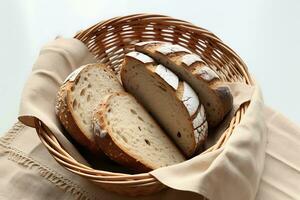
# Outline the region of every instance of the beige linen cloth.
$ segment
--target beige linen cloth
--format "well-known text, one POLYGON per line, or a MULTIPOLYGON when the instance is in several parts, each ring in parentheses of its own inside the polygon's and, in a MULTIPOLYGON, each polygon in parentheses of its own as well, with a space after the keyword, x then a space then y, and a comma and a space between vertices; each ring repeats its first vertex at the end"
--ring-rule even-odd
MULTIPOLYGON (((300 149, 300 128, 290 122, 281 115, 264 106, 259 88, 255 87, 253 94, 242 90, 234 84, 230 86, 234 94, 236 104, 245 102, 247 95, 252 94, 250 104, 245 115, 225 146, 216 151, 198 156, 180 164, 152 171, 151 174, 164 184, 170 188, 150 196, 138 198, 141 199, 203 199, 203 196, 212 200, 229 199, 233 200, 250 199, 300 199, 300 172, 300 165, 298 153, 300 149)), ((32 117, 37 117, 45 123, 56 136, 64 147, 80 162, 87 163, 73 146, 64 136, 54 113, 54 100, 58 88, 69 73, 82 64, 94 62, 93 58, 86 48, 80 41, 73 39, 58 39, 44 46, 33 68, 32 73, 24 89, 20 111, 20 119, 26 126, 19 122, 0 140, 0 199, 131 199, 104 190, 84 179, 66 170, 55 161, 41 143, 33 127, 32 117)))

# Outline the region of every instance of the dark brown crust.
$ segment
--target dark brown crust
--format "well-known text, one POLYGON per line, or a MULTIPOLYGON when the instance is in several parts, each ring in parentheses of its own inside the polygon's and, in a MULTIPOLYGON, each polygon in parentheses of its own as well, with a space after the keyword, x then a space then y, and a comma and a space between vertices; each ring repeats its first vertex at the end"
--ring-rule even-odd
POLYGON ((72 138, 79 144, 87 149, 92 153, 96 155, 101 154, 103 154, 95 142, 93 142, 87 138, 83 132, 80 128, 76 123, 72 113, 72 104, 70 94, 71 88, 74 84, 74 82, 69 81, 62 85, 58 92, 57 98, 56 101, 56 115, 58 116, 59 120, 64 127, 72 138))
POLYGON ((148 172, 154 169, 150 168, 152 167, 147 166, 129 155, 131 154, 125 150, 124 150, 116 144, 110 135, 112 130, 107 126, 107 120, 105 117, 105 113, 107 112, 106 107, 107 109, 107 103, 106 103, 109 99, 115 95, 123 95, 127 93, 123 92, 125 93, 114 93, 107 98, 105 102, 104 102, 98 106, 94 113, 93 122, 93 124, 98 123, 100 127, 101 131, 105 131, 106 132, 105 136, 100 136, 100 135, 99 131, 94 131, 95 135, 96 141, 98 145, 102 150, 109 158, 122 165, 132 169, 136 171, 137 172, 148 172))
MULTIPOLYGON (((207 76, 205 76, 205 72, 202 74, 194 74, 194 76, 195 76, 199 79, 203 80, 210 86, 216 83, 220 82, 220 78, 218 77, 214 77, 211 79, 207 79, 207 76)), ((193 68, 192 69, 188 69, 193 73, 194 73, 194 70, 203 68, 204 67, 208 67, 213 71, 209 66, 200 62, 197 62, 193 64, 193 68)))
POLYGON ((223 83, 220 82, 213 86, 213 87, 216 94, 223 103, 224 107, 223 105, 224 110, 223 111, 224 115, 223 117, 232 109, 233 103, 233 98, 231 94, 230 89, 226 86, 221 84, 223 83))
MULTIPOLYGON (((151 68, 156 67, 157 63, 149 63, 145 64, 137 59, 133 59, 135 58, 125 56, 124 60, 124 64, 121 70, 121 77, 125 90, 128 91, 128 88, 126 88, 125 72, 126 68, 128 62, 136 62, 145 66, 145 70, 146 69, 150 72, 148 73, 152 73, 154 78, 156 79, 159 84, 158 87, 162 86, 162 88, 168 88, 168 90, 173 92, 174 98, 175 96, 179 103, 182 107, 183 112, 186 112, 186 116, 189 116, 190 126, 191 126, 191 130, 194 130, 193 126, 192 117, 190 117, 186 108, 182 102, 177 95, 177 94, 173 87, 172 87, 167 83, 161 77, 151 70, 151 68)), ((171 136, 170 138, 179 148, 184 154, 187 157, 191 157, 197 148, 198 144, 197 145, 195 140, 193 140, 195 143, 190 145, 194 147, 187 153, 186 153, 177 145, 176 140, 175 142, 171 136)), ((151 111, 149 110, 147 111, 151 113, 151 111)), ((194 137, 194 133, 192 133, 193 135, 194 137)))
MULTIPOLYGON (((215 86, 223 84, 218 80, 215 79, 211 80, 206 80, 202 78, 204 77, 192 75, 192 71, 197 67, 201 67, 205 66, 202 62, 198 62, 194 63, 191 67, 187 67, 186 65, 182 64, 180 56, 175 56, 174 58, 171 54, 165 55, 159 53, 159 55, 164 56, 164 57, 172 62, 177 65, 183 66, 186 72, 197 78, 200 82, 201 81, 208 86, 206 87, 211 90, 214 95, 219 101, 218 105, 222 105, 220 106, 214 106, 206 104, 204 104, 206 112, 207 112, 207 120, 210 126, 212 127, 217 126, 224 117, 232 108, 232 96, 229 90, 225 92, 224 86, 220 86, 223 88, 219 89, 215 86), (218 107, 219 107, 218 111, 218 115, 219 115, 218 119, 213 119, 213 118, 209 112, 206 111, 212 110, 212 106, 214 110, 218 107)), ((148 51, 148 45, 140 46, 135 46, 136 51, 141 52, 147 54, 153 58, 154 60, 158 59, 153 56, 149 55, 157 53, 153 47, 154 46, 159 47, 163 42, 157 45, 150 45, 152 50, 148 51)), ((213 105, 213 102, 208 103, 213 105)), ((178 75, 182 78, 179 73, 178 75)), ((207 67, 209 67, 208 64, 207 67)))

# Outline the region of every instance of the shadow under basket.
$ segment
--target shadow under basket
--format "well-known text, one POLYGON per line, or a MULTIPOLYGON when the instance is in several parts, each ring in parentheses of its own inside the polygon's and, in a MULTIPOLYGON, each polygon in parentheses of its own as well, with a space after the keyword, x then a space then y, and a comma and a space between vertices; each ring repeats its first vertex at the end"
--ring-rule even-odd
MULTIPOLYGON (((138 14, 113 18, 99 23, 85 30, 79 32, 75 37, 83 42, 95 56, 99 62, 106 63, 118 75, 123 58, 126 53, 134 50, 134 44, 138 42, 152 40, 165 41, 180 45, 201 56, 217 73, 223 81, 232 82, 240 82, 252 85, 254 84, 248 72, 245 64, 236 53, 212 33, 202 28, 196 26, 188 22, 161 15, 151 14, 138 14)), ((58 163, 70 171, 83 177, 93 182, 103 188, 110 191, 129 196, 133 196, 148 195, 159 191, 166 187, 151 175, 148 173, 134 174, 118 173, 101 170, 97 170, 82 164, 75 160, 60 144, 52 132, 47 129, 41 121, 36 120, 36 129, 42 142, 58 163)), ((248 104, 243 104, 232 119, 229 125, 215 144, 201 154, 213 151, 225 145, 232 133, 234 129, 239 123, 247 108, 248 104)))

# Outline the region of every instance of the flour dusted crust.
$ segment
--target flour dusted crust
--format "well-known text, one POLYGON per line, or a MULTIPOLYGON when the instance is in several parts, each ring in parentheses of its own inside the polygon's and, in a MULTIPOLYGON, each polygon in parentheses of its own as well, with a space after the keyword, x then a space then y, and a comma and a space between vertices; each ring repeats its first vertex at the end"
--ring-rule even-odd
POLYGON ((200 102, 198 97, 194 90, 190 87, 190 85, 185 82, 183 82, 183 94, 182 99, 181 99, 188 111, 191 117, 192 116, 196 113, 196 112, 199 106, 200 102))
MULTIPOLYGON (((206 120, 201 126, 197 127, 194 131, 195 138, 196 142, 201 143, 205 141, 208 135, 208 124, 206 120)), ((200 148, 200 145, 198 149, 196 149, 195 153, 197 153, 200 148)))
MULTIPOLYGON (((190 140, 186 146, 181 148, 188 157, 192 155, 204 142, 204 139, 201 139, 202 135, 207 135, 208 128, 206 120, 204 108, 194 90, 185 82, 180 80, 177 75, 167 68, 160 64, 154 63, 144 63, 139 58, 131 56, 133 53, 129 56, 125 56, 123 65, 121 71, 121 77, 123 85, 127 91, 134 95, 156 118, 162 126, 166 129, 170 136, 176 139, 183 137, 189 133, 189 141, 190 140), (166 118, 170 118, 170 115, 168 115, 161 117, 166 112, 158 113, 161 110, 154 107, 159 105, 154 105, 156 100, 156 102, 161 102, 162 109, 166 109, 167 106, 177 109, 173 115, 176 118, 180 118, 183 119, 177 122, 166 123, 166 118), (184 129, 189 131, 184 132, 180 131, 175 131, 171 128, 166 128, 167 125, 173 124, 170 126, 181 126, 180 122, 187 125, 184 129), (167 96, 173 99, 168 102, 164 102, 166 101, 158 98, 161 90, 165 92, 167 96), (154 102, 152 98, 150 95, 149 98, 145 97, 142 93, 146 91, 157 91, 157 94, 153 94, 156 98, 154 102), (150 89, 145 86, 145 84, 149 84, 157 86, 150 89), (141 77, 140 81, 134 81, 138 76, 142 76, 144 73, 145 77, 141 77), (148 80, 152 80, 152 83, 148 83, 148 80)), ((173 112, 171 108, 168 112, 173 112)), ((178 146, 182 145, 177 143, 178 146)))
POLYGON ((192 70, 192 74, 196 75, 195 76, 200 78, 210 83, 214 80, 219 80, 220 78, 212 69, 207 66, 200 66, 202 67, 197 67, 192 70))
POLYGON ((147 41, 139 42, 134 45, 139 46, 140 46, 149 45, 147 44, 151 45, 155 44, 159 44, 162 42, 158 41, 154 41, 150 40, 152 41, 147 41))
POLYGON ((153 63, 154 61, 151 57, 147 56, 144 54, 134 51, 129 53, 128 52, 127 56, 132 57, 140 61, 145 64, 148 63, 153 63))
MULTIPOLYGON (((177 75, 176 75, 171 71, 162 65, 160 64, 158 64, 155 69, 155 73, 157 74, 163 79, 171 86, 176 90, 178 87, 179 83, 179 79, 177 75)), ((145 54, 144 56, 146 56, 145 54)))
POLYGON ((168 43, 166 44, 162 44, 158 49, 157 47, 157 51, 165 55, 169 55, 169 54, 182 52, 191 53, 190 51, 185 48, 181 47, 183 46, 177 45, 171 45, 168 43))
POLYGON ((177 90, 180 82, 183 85, 181 95, 176 96, 180 99, 184 105, 190 116, 191 117, 193 117, 197 111, 200 104, 199 98, 192 88, 186 82, 182 81, 180 81, 177 75, 172 72, 172 71, 160 64, 155 65, 154 63, 155 73, 157 74, 169 85, 173 88, 174 88, 177 93, 178 94, 179 93, 177 90))
POLYGON ((193 123, 195 139, 198 143, 202 143, 206 140, 208 133, 208 124, 206 118, 204 107, 205 106, 201 105, 199 107, 199 111, 193 121, 193 123))
POLYGON ((146 54, 172 71, 181 79, 187 82, 195 91, 199 97, 205 108, 207 120, 210 127, 217 126, 231 109, 233 100, 229 88, 224 85, 221 81, 219 77, 216 72, 211 69, 207 63, 200 57, 184 47, 178 47, 178 45, 174 45, 167 42, 153 41, 154 42, 138 43, 135 46, 135 50, 142 53, 146 54))
POLYGON ((205 63, 200 56, 199 56, 195 54, 191 53, 189 54, 183 55, 181 59, 181 62, 187 66, 189 67, 193 64, 197 62, 200 62, 205 63))

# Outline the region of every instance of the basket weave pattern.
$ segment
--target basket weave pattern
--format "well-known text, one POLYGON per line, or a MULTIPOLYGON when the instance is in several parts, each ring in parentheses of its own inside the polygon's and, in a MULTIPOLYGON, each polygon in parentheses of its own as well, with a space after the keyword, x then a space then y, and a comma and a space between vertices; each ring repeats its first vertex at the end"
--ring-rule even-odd
MULTIPOLYGON (((252 85, 253 83, 246 66, 236 53, 223 43, 220 39, 210 32, 202 28, 195 26, 191 23, 165 16, 160 15, 139 14, 121 17, 118 17, 105 21, 99 23, 83 31, 80 31, 75 37, 83 42, 96 57, 99 62, 106 63, 118 76, 124 55, 134 49, 134 44, 141 41, 156 40, 169 42, 183 46, 202 57, 217 73, 223 81, 234 82, 241 82, 252 85)), ((54 135, 41 121, 36 120, 36 129, 42 142, 55 159, 68 170, 88 179, 107 190, 130 196, 147 195, 159 191, 165 187, 152 176, 148 173, 136 174, 125 174, 93 169, 78 162, 62 147, 54 135)), ((202 154, 215 150, 224 145, 232 133, 235 127, 240 121, 247 108, 248 104, 244 104, 239 109, 231 121, 229 126, 224 132, 215 145, 205 151, 202 154)))

